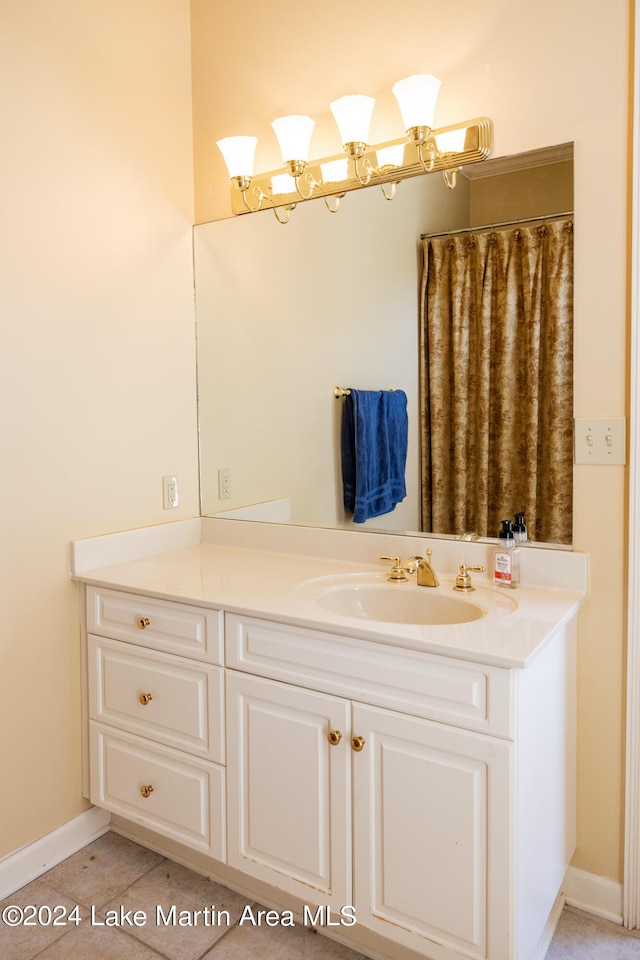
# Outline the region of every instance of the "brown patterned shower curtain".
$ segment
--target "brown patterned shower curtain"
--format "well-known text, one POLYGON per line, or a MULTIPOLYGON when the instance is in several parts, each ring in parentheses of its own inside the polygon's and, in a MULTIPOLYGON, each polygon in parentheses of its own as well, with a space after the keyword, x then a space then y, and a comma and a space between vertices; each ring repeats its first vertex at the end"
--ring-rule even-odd
POLYGON ((424 239, 421 309, 421 360, 422 530, 460 535, 464 530, 495 538, 501 520, 524 510, 531 539, 568 544, 572 539, 573 422, 572 362, 573 356, 573 219, 563 218, 548 222, 424 239))

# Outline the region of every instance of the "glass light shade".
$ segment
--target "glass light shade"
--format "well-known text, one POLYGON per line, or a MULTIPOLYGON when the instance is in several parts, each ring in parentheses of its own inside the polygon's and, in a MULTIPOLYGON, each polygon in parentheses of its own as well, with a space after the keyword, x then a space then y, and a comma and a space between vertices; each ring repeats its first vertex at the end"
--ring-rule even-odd
POLYGON ((440 87, 442 82, 432 75, 414 75, 395 83, 392 89, 400 108, 406 130, 416 126, 425 126, 433 129, 435 108, 440 87))
POLYGON ((466 133, 466 128, 450 131, 436 135, 436 140, 438 148, 441 153, 456 153, 463 152, 465 143, 466 133))
POLYGON ((404 158, 404 145, 400 144, 379 149, 376 151, 378 167, 381 168, 385 166, 402 166, 404 158))
POLYGON ((239 136, 221 139, 217 143, 227 166, 230 178, 241 177, 251 178, 253 174, 255 153, 257 142, 257 137, 239 136))
POLYGON ((308 162, 310 141, 315 124, 314 120, 306 116, 291 115, 273 120, 272 125, 280 146, 284 163, 294 160, 308 162))
POLYGON ((275 175, 271 178, 272 190, 272 194, 287 194, 296 192, 296 183, 294 178, 289 173, 275 175))
POLYGON ((348 160, 347 157, 321 164, 321 175, 324 183, 337 182, 348 178, 348 160))
POLYGON ((343 145, 353 142, 369 143, 369 130, 375 99, 364 95, 348 95, 330 103, 330 108, 338 126, 343 145))

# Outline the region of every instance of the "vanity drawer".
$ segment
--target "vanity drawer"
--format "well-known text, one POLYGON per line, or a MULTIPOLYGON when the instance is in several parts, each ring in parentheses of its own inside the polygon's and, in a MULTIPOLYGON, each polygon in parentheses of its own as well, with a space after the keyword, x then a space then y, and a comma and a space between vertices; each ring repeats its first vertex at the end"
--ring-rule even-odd
POLYGON ((161 650, 218 664, 223 664, 223 613, 219 610, 191 606, 177 602, 150 598, 140 595, 91 586, 87 588, 87 632, 135 643, 161 650))
POLYGON ((223 668, 143 649, 115 640, 88 635, 89 705, 91 718, 218 762, 224 762, 223 738, 224 720, 223 668))
POLYGON ((225 862, 226 858, 225 829, 225 777, 223 768, 212 763, 187 757, 171 749, 150 744, 134 736, 118 732, 92 721, 90 735, 91 742, 90 799, 93 803, 225 862))
POLYGON ((513 681, 510 670, 348 637, 236 615, 226 614, 226 665, 238 670, 293 683, 406 713, 512 739, 515 730, 513 681))

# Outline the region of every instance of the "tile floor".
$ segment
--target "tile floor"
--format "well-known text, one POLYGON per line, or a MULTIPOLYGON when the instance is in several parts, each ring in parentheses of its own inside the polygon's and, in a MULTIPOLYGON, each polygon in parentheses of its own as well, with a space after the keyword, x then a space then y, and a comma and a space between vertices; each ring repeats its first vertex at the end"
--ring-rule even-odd
POLYGON ((268 960, 362 960, 361 955, 301 926, 294 927, 254 925, 249 917, 241 926, 237 924, 246 908, 256 915, 260 905, 114 833, 109 832, 0 903, 0 911, 12 904, 22 909, 30 905, 46 908, 61 908, 55 912, 58 919, 78 905, 79 910, 65 926, 43 925, 9 927, 0 921, 0 960, 113 960, 248 960, 253 957, 268 960), (171 922, 170 907, 176 906, 176 916, 193 917, 196 910, 216 907, 215 924, 184 926, 171 922), (121 909, 127 912, 132 924, 117 926, 102 925, 107 918, 121 920, 121 909), (157 925, 156 908, 159 904, 170 923, 157 925), (143 925, 135 925, 135 911, 139 911, 137 918, 143 925))
MULTIPOLYGON (((115 834, 109 832, 0 903, 0 911, 7 907, 43 907, 42 920, 49 921, 49 909, 54 908, 54 919, 67 920, 66 926, 46 922, 12 928, 0 921, 0 960, 195 960, 362 960, 361 955, 301 926, 258 926, 249 918, 239 925, 243 912, 256 916, 259 905, 165 858, 115 834), (175 905, 176 917, 194 918, 196 911, 209 908, 198 925, 182 926, 173 922, 169 910, 175 905), (157 924, 158 904, 169 922, 157 924), (121 921, 119 926, 106 924, 107 919, 121 921), (215 916, 209 911, 215 905, 215 916)), ((546 960, 588 960, 640 960, 640 938, 615 926, 566 907, 546 960)))

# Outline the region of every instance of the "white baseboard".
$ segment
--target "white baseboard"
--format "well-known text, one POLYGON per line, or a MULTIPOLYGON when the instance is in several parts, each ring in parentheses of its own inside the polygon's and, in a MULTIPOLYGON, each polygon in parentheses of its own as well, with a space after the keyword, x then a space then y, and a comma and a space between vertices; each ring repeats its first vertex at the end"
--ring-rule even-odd
POLYGON ((0 900, 41 875, 109 830, 111 817, 109 813, 97 807, 93 807, 50 833, 28 845, 19 849, 0 860, 0 900))
POLYGON ((602 877, 574 867, 568 867, 563 886, 563 893, 567 903, 592 914, 619 924, 623 923, 623 889, 622 884, 608 878, 602 877))
POLYGON ((531 960, 545 960, 546 956, 564 907, 565 903, 564 893, 560 892, 555 901, 537 947, 532 956, 531 960))

